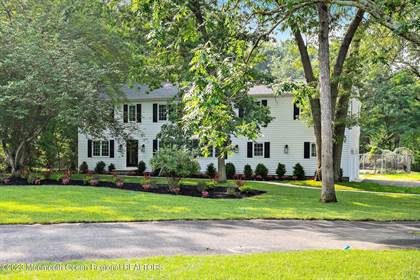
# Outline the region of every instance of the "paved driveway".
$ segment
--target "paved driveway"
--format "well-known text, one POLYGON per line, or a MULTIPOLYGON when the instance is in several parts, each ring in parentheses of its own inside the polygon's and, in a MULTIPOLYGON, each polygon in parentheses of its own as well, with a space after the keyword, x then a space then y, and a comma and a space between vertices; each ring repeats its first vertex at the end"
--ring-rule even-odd
POLYGON ((243 221, 175 221, 119 223, 60 224, 50 225, 0 225, 0 263, 12 262, 60 261, 79 259, 129 258, 162 255, 193 255, 243 253, 312 249, 342 249, 348 244, 353 249, 420 248, 420 222, 397 222, 393 223, 367 222, 280 220, 245 220, 243 221))

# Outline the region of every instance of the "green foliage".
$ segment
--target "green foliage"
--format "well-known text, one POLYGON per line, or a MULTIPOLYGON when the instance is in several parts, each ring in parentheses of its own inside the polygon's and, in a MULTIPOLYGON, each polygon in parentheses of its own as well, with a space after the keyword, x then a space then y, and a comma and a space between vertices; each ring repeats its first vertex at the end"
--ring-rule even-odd
POLYGON ((208 164, 206 169, 206 173, 209 178, 214 178, 216 175, 216 168, 215 168, 213 163, 209 163, 211 164, 208 164))
POLYGON ((104 173, 106 165, 105 162, 101 161, 100 161, 98 162, 97 163, 95 169, 95 173, 100 174, 104 173))
POLYGON ((116 170, 116 168, 114 164, 112 163, 110 163, 108 167, 108 172, 110 172, 110 173, 116 170))
POLYGON ((302 180, 306 179, 304 170, 303 166, 299 163, 296 163, 294 167, 293 168, 293 176, 300 180, 302 180))
POLYGON ((186 177, 198 173, 200 169, 197 160, 193 158, 191 154, 186 150, 182 149, 166 148, 162 148, 155 154, 151 161, 151 165, 153 169, 160 169, 161 174, 168 177, 177 178, 186 177))
POLYGON ((262 178, 266 178, 268 174, 268 170, 266 166, 263 164, 261 163, 256 166, 255 171, 256 176, 261 176, 262 178))
POLYGON ((231 178, 230 179, 234 177, 236 173, 236 171, 235 167, 233 163, 229 162, 230 163, 226 163, 226 174, 227 178, 231 178))
POLYGON ((277 176, 281 177, 285 175, 286 173, 286 169, 284 164, 278 163, 278 165, 276 171, 277 176))
POLYGON ((69 134, 77 135, 77 127, 81 132, 99 136, 106 128, 117 133, 122 131, 117 122, 109 117, 113 102, 118 93, 114 88, 119 88, 123 78, 123 68, 116 56, 121 53, 117 50, 109 51, 111 47, 117 45, 123 50, 123 46, 107 27, 101 14, 102 3, 96 6, 83 1, 57 1, 49 2, 28 0, 21 3, 10 2, 9 7, 12 11, 10 20, 0 19, 1 34, 0 39, 0 130, 7 157, 14 172, 25 166, 31 165, 39 158, 44 165, 55 165, 63 160, 68 163, 75 157, 66 158, 69 154, 69 146, 73 140, 64 140, 69 134), (104 98, 105 91, 110 98, 104 98), (36 152, 42 156, 37 157, 36 152))
POLYGON ((244 172, 243 170, 244 176, 247 178, 245 179, 250 179, 252 176, 253 175, 253 171, 251 166, 247 164, 247 165, 244 166, 244 172))
POLYGON ((144 161, 140 161, 138 162, 137 171, 139 175, 143 175, 146 169, 146 163, 144 161))
POLYGON ((82 173, 87 173, 89 170, 88 164, 84 161, 83 161, 80 166, 79 168, 79 172, 82 173))

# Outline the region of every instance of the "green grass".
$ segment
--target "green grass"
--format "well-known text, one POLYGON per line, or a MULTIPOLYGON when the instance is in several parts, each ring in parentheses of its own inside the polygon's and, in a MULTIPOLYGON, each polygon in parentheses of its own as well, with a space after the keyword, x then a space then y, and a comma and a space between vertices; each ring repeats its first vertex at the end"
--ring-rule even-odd
MULTIPOLYGON (((335 184, 336 190, 352 190, 365 191, 382 192, 399 193, 403 193, 420 194, 420 188, 414 187, 405 187, 399 186, 383 185, 375 183, 367 182, 339 182, 335 184)), ((308 186, 321 188, 321 182, 312 180, 301 180, 303 181, 295 180, 289 180, 285 181, 279 181, 282 183, 287 183, 300 186, 308 186)))
POLYGON ((381 220, 420 220, 420 196, 405 194, 384 194, 345 192, 337 192, 339 203, 325 204, 319 203, 320 191, 316 189, 308 189, 271 185, 266 183, 247 182, 253 188, 266 191, 266 194, 242 199, 209 199, 194 197, 147 193, 108 188, 81 186, 4 186, 0 187, 0 223, 48 223, 71 222, 128 221, 172 220, 199 219, 242 219, 267 218, 282 219, 286 218, 303 219, 381 220))
MULTIPOLYGON (((63 263, 74 270, 54 271, 22 271, 16 272, 4 271, 0 273, 1 279, 151 279, 419 279, 420 251, 416 250, 400 250, 372 251, 352 250, 348 251, 330 250, 321 250, 319 251, 304 251, 243 255, 154 257, 142 259, 86 261, 74 261, 63 263), (155 270, 115 270, 106 269, 112 266, 116 267, 129 264, 134 267, 142 268, 144 264, 155 265, 155 270), (76 271, 76 267, 88 269, 76 271)), ((52 265, 61 263, 48 263, 52 265)))
POLYGON ((361 174, 360 177, 366 179, 386 180, 406 181, 420 181, 420 172, 411 172, 409 173, 387 174, 361 174))

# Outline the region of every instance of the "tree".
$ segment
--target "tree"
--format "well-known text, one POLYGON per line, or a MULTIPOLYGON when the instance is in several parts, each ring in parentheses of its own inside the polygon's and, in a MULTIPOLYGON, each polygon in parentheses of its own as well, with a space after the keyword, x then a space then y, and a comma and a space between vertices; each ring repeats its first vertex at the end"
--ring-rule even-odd
MULTIPOLYGON (((149 28, 148 43, 150 47, 147 54, 152 60, 144 58, 142 68, 154 72, 155 76, 148 74, 144 75, 143 82, 158 85, 165 79, 180 85, 183 106, 182 119, 183 128, 199 140, 199 145, 204 155, 208 154, 209 149, 213 148, 217 151, 218 163, 218 181, 226 181, 225 162, 225 155, 232 151, 231 136, 244 136, 254 140, 259 133, 261 127, 271 120, 268 109, 262 106, 257 106, 252 98, 246 94, 257 77, 252 64, 247 61, 248 35, 240 19, 240 7, 233 1, 218 3, 211 1, 153 1, 143 2, 135 1, 132 6, 139 20, 133 20, 135 26, 141 24, 149 28), (240 109, 244 111, 244 115, 239 117, 237 111, 240 109), (156 68, 162 75, 156 76, 156 68)), ((134 71, 135 79, 140 79, 138 72, 134 71)))
POLYGON ((122 76, 121 69, 107 50, 107 44, 116 43, 115 38, 108 37, 108 30, 97 15, 89 15, 85 9, 91 7, 80 2, 70 6, 64 0, 53 3, 41 1, 26 1, 5 7, 6 19, 1 18, 0 27, 2 34, 0 38, 0 131, 2 146, 13 174, 18 176, 22 167, 24 167, 32 160, 31 153, 34 143, 42 133, 46 133, 49 124, 53 123, 61 127, 71 126, 78 127, 80 131, 94 135, 101 136, 107 128, 117 134, 122 130, 111 116, 113 105, 113 98, 118 95, 113 89, 119 86, 118 81, 122 76), (98 38, 100 46, 92 43, 90 36, 98 38), (106 99, 104 92, 110 93, 106 99))
POLYGON ((184 149, 179 149, 172 147, 170 148, 163 148, 158 151, 154 156, 151 161, 152 168, 155 170, 160 170, 160 173, 168 178, 168 183, 171 189, 178 188, 181 178, 193 175, 199 172, 200 168, 197 160, 192 158, 192 154, 188 151, 184 149))
MULTIPOLYGON (((418 27, 410 20, 416 18, 412 2, 405 1, 404 9, 399 9, 386 1, 311 1, 300 0, 296 1, 262 1, 252 5, 255 14, 261 25, 271 25, 264 34, 265 37, 275 30, 277 26, 286 21, 292 29, 301 54, 302 63, 308 85, 314 87, 316 84, 306 47, 300 32, 301 25, 308 31, 314 24, 318 26, 318 41, 320 80, 320 91, 321 101, 318 107, 317 96, 309 96, 318 151, 321 145, 322 150, 320 154, 322 171, 328 174, 323 174, 323 189, 320 200, 324 202, 336 201, 334 193, 334 178, 331 179, 331 174, 334 175, 334 169, 339 171, 338 162, 334 168, 332 141, 333 134, 330 128, 333 123, 338 91, 338 86, 351 41, 363 17, 364 10, 377 22, 401 36, 419 45, 418 27), (356 13, 346 32, 337 56, 337 60, 332 73, 330 73, 330 49, 328 36, 330 28, 341 22, 339 20, 335 21, 330 19, 331 7, 341 15, 338 6, 355 7, 359 9, 356 13), (318 11, 318 18, 314 18, 312 10, 315 4, 318 11), (324 163, 328 166, 323 167, 324 163)), ((341 124, 338 131, 343 131, 341 124)), ((254 47, 258 45, 258 40, 254 47)))

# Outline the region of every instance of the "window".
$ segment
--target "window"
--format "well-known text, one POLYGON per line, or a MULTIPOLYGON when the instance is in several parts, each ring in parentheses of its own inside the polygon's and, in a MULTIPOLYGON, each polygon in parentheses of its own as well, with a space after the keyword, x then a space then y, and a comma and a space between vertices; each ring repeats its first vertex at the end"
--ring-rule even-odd
POLYGON ((299 120, 300 116, 300 110, 299 106, 295 103, 293 105, 293 120, 299 120))
POLYGON ((129 108, 129 121, 136 121, 136 106, 134 105, 130 105, 129 108))
POLYGON ((102 141, 101 144, 101 148, 102 156, 109 156, 109 142, 107 141, 102 141))
POLYGON ((109 141, 92 141, 92 144, 93 156, 100 157, 100 156, 104 156, 108 157, 110 152, 110 148, 109 141))
POLYGON ((254 156, 263 156, 263 152, 264 148, 263 143, 254 143, 254 156))
POLYGON ((311 143, 311 157, 316 157, 316 144, 315 143, 311 143))
POLYGON ((159 105, 159 120, 162 121, 166 121, 167 119, 167 105, 159 105))
POLYGON ((100 151, 101 142, 99 141, 93 141, 93 156, 100 156, 101 150, 100 151))

